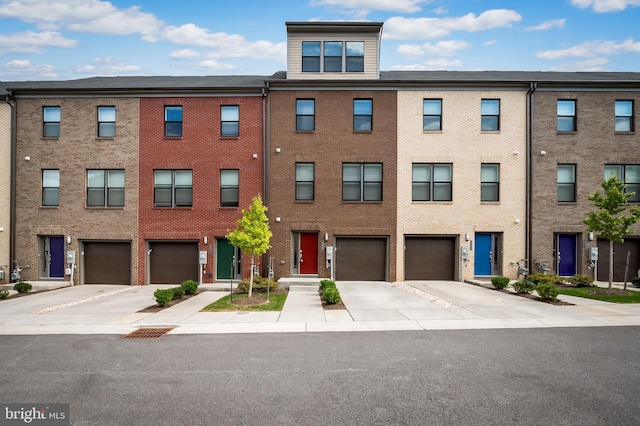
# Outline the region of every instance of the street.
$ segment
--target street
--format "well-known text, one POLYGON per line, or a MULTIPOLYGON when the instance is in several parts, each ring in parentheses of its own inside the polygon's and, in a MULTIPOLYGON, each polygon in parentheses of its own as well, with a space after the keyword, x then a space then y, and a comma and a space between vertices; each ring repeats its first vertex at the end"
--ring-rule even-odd
POLYGON ((573 425, 640 424, 638 401, 640 386, 640 350, 638 327, 577 328, 315 333, 199 335, 168 335, 159 339, 122 339, 118 335, 98 336, 92 335, 0 336, 0 401, 7 403, 70 403, 71 424, 78 425, 307 425, 432 424, 479 425, 490 424, 573 425))

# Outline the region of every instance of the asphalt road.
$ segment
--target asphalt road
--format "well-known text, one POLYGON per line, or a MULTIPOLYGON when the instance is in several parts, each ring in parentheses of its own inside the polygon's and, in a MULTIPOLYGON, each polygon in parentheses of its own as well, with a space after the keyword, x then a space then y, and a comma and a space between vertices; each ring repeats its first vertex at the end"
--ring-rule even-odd
POLYGON ((222 335, 178 335, 149 340, 122 339, 118 336, 0 336, 0 402, 70 402, 71 424, 86 425, 412 425, 497 425, 508 424, 545 425, 640 425, 640 327, 608 327, 603 328, 334 333, 222 335))

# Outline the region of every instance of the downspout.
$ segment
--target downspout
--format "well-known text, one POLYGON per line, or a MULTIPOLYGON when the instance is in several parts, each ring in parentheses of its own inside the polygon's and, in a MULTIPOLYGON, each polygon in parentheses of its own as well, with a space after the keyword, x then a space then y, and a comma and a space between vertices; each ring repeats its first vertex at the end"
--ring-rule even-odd
POLYGON ((263 199, 265 207, 269 205, 269 175, 270 153, 270 143, 269 120, 267 114, 270 109, 268 103, 270 101, 269 92, 269 83, 265 81, 265 87, 262 88, 262 140, 263 162, 263 199))
POLYGON ((533 97, 534 93, 537 88, 537 82, 531 82, 526 95, 526 153, 526 209, 525 232, 525 259, 527 259, 526 265, 531 273, 533 260, 531 259, 532 253, 532 188, 533 172, 532 168, 533 142, 533 97))
POLYGON ((13 269, 15 264, 16 242, 16 169, 17 147, 17 103, 10 89, 6 89, 7 93, 6 99, 6 103, 11 106, 11 121, 10 130, 11 148, 10 159, 11 163, 10 170, 10 221, 9 225, 10 229, 10 250, 9 257, 10 261, 9 270, 4 272, 9 275, 13 269))

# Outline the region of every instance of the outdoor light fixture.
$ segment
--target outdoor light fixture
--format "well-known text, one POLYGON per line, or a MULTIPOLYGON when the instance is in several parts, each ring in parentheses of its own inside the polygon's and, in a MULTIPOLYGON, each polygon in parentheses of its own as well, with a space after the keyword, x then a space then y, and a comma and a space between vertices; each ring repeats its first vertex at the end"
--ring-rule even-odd
POLYGON ((203 243, 206 245, 208 243, 208 239, 207 236, 204 236, 203 239, 203 243))
POLYGON ((465 240, 468 241, 470 240, 470 236, 469 233, 466 233, 465 236, 465 240))
POLYGON ((276 148, 276 153, 280 153, 281 152, 281 148, 276 148))
POLYGON ((541 150, 543 151, 540 151, 540 155, 542 156, 546 155, 546 151, 545 150, 541 150))
POLYGON ((520 219, 518 218, 516 218, 515 221, 516 224, 520 223, 520 219))
POLYGON ((69 236, 71 235, 67 236, 66 240, 67 242, 67 244, 71 244, 71 236, 69 236))
POLYGON ((258 155, 257 154, 253 154, 252 158, 253 156, 253 159, 257 159, 258 157, 258 155))
POLYGON ((278 223, 282 220, 281 219, 280 217, 276 217, 275 221, 276 219, 276 223, 277 221, 278 223))
POLYGON ((592 232, 590 232, 589 231, 588 236, 589 241, 593 241, 594 237, 594 233, 592 232))
POLYGON ((325 232, 325 236, 324 239, 325 237, 325 242, 328 242, 329 237, 327 232, 326 234, 325 232))

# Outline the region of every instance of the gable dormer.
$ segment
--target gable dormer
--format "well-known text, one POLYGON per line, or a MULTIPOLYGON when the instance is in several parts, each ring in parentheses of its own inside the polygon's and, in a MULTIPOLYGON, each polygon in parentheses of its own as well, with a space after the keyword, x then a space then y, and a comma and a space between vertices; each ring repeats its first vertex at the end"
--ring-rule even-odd
POLYGON ((351 79, 358 80, 379 78, 380 56, 380 43, 383 23, 379 22, 287 22, 287 79, 315 79, 340 80, 351 79))

